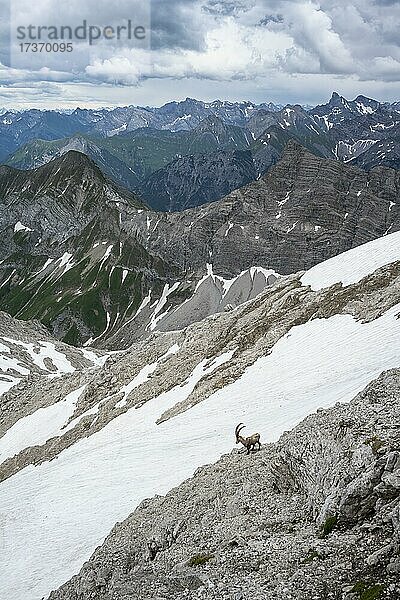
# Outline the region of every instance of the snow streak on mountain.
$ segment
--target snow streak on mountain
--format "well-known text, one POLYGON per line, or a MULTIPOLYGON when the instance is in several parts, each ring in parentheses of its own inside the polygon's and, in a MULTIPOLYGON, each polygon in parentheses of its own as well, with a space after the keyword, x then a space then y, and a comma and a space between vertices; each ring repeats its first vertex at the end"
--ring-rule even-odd
POLYGON ((0 597, 9 600, 222 600, 321 600, 392 600, 399 597, 400 483, 400 319, 399 106, 360 96, 351 101, 334 92, 328 103, 314 107, 186 99, 156 108, 131 106, 105 110, 0 112, 0 305, 0 449, 0 543, 2 550, 0 597), (262 447, 249 454, 236 450, 236 424, 245 423, 244 434, 259 433, 262 447))
POLYGON ((244 420, 250 430, 258 428, 263 442, 271 442, 314 410, 350 400, 384 370, 398 366, 400 355, 400 337, 398 285, 400 274, 400 236, 398 232, 335 257, 303 274, 280 278, 261 294, 235 310, 214 316, 175 333, 156 333, 146 341, 109 358, 103 367, 66 374, 57 382, 58 396, 54 398, 54 380, 46 378, 27 379, 18 395, 11 390, 5 397, 21 406, 19 420, 9 415, 7 431, 0 441, 2 459, 0 495, 3 514, 3 540, 5 555, 3 590, 11 600, 23 597, 39 600, 78 571, 117 520, 125 518, 145 497, 165 493, 193 473, 194 469, 217 458, 232 448, 234 426, 244 420), (20 404, 22 395, 30 400, 27 407, 20 404))

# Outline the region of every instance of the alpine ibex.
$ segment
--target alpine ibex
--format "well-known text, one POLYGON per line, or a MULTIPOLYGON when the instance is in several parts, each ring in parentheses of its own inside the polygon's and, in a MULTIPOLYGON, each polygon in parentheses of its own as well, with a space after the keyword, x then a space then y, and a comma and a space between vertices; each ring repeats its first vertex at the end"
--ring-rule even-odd
POLYGON ((260 437, 260 433, 255 433, 250 436, 246 437, 241 436, 240 433, 245 426, 243 423, 239 423, 236 427, 235 431, 236 439, 236 444, 242 443, 247 450, 247 454, 250 454, 250 451, 255 449, 255 446, 258 445, 258 450, 262 449, 261 448, 260 437))

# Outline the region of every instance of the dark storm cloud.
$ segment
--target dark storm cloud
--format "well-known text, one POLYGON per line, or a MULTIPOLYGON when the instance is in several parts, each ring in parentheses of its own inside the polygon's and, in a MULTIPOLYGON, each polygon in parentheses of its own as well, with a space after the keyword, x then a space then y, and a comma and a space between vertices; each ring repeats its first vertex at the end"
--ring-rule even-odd
POLYGON ((165 0, 153 0, 151 6, 151 16, 152 36, 151 41, 153 49, 174 49, 179 48, 200 51, 204 48, 204 30, 203 23, 195 17, 199 9, 199 3, 195 0, 174 0, 166 2, 165 0))
MULTIPOLYGON (((216 81, 221 83, 221 96, 227 97, 227 89, 248 89, 253 96, 265 87, 273 97, 284 93, 294 99, 298 93, 304 98, 304 89, 315 95, 319 89, 335 86, 334 80, 340 81, 344 93, 365 81, 361 90, 366 93, 392 88, 400 78, 400 58, 398 24, 400 17, 400 2, 396 0, 337 0, 201 0, 151 0, 151 51, 147 57, 121 45, 101 44, 91 48, 90 58, 76 54, 80 61, 77 70, 64 73, 49 69, 8 71, 0 66, 0 85, 10 86, 13 81, 43 82, 47 81, 68 82, 72 85, 99 86, 116 85, 135 86, 147 84, 164 90, 190 88, 197 89, 197 83, 205 89, 217 89, 216 81)), ((82 15, 82 6, 91 11, 96 22, 107 24, 135 17, 132 0, 117 0, 112 3, 101 0, 71 0, 65 5, 52 0, 19 0, 12 5, 22 11, 24 5, 41 19, 67 19, 68 14, 82 15)), ((3 19, 0 25, 0 62, 6 64, 7 44, 4 39, 8 30, 3 19)))

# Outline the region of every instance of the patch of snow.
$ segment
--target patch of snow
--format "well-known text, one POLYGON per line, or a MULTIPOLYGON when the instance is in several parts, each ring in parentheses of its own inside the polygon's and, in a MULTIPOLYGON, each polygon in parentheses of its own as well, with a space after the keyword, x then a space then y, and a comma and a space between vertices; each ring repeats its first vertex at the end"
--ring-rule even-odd
POLYGON ((89 350, 85 348, 81 348, 80 350, 85 358, 91 362, 96 366, 101 367, 99 366, 103 366, 108 359, 110 354, 106 354, 101 356, 97 355, 94 351, 89 350))
POLYGON ((0 355, 0 369, 3 373, 9 371, 7 370, 14 371, 25 376, 30 374, 30 370, 21 365, 18 360, 12 357, 8 356, 0 355))
POLYGON ((372 108, 372 107, 364 105, 362 102, 356 102, 356 105, 359 113, 360 112, 362 114, 371 114, 375 111, 372 108))
POLYGON ((132 408, 109 423, 102 430, 64 450, 55 460, 26 468, 0 484, 0 504, 2 508, 2 592, 7 600, 40 600, 76 573, 116 523, 127 517, 144 498, 165 493, 191 475, 200 466, 214 461, 233 448, 232 432, 239 421, 247 423, 248 431, 259 429, 262 443, 275 441, 284 430, 290 429, 306 416, 319 408, 349 401, 383 370, 398 366, 400 351, 400 320, 395 317, 400 309, 398 304, 378 319, 367 323, 355 320, 349 315, 337 315, 327 319, 316 319, 295 327, 274 346, 270 354, 257 360, 237 381, 217 391, 207 399, 172 419, 157 425, 156 420, 168 409, 187 398, 199 380, 218 365, 230 359, 232 352, 221 355, 207 370, 205 361, 200 362, 184 385, 176 387, 147 402, 138 409, 132 408))
POLYGON ((113 129, 107 132, 107 136, 110 137, 111 137, 118 134, 119 133, 126 130, 127 126, 127 123, 123 123, 120 127, 113 129))
POLYGON ((36 275, 40 273, 45 270, 48 266, 54 262, 54 259, 49 258, 41 268, 36 273, 36 275))
POLYGON ((75 406, 86 386, 85 385, 65 396, 63 400, 44 408, 40 408, 30 415, 20 418, 5 434, 0 440, 0 464, 7 459, 16 455, 25 448, 43 444, 51 438, 60 435, 62 427, 74 412, 75 406))
POLYGON ((113 244, 109 244, 105 251, 100 263, 99 267, 99 271, 100 271, 104 264, 111 254, 113 248, 113 244))
POLYGON ((332 128, 334 127, 334 123, 331 122, 326 115, 321 116, 317 115, 314 116, 320 120, 323 120, 326 128, 328 131, 332 128))
POLYGON ((97 404, 80 415, 68 423, 68 425, 62 427, 62 429, 60 433, 63 434, 71 430, 85 417, 92 414, 96 414, 98 412, 101 402, 98 402, 97 404))
POLYGON ((14 232, 16 233, 20 231, 25 231, 29 232, 33 231, 32 229, 24 225, 19 221, 15 224, 14 228, 14 232))
POLYGON ((291 191, 288 191, 284 199, 280 201, 277 201, 277 203, 280 207, 287 203, 287 202, 289 199, 291 191))
POLYGON ((160 361, 169 356, 175 354, 180 350, 180 346, 177 344, 172 345, 166 353, 153 363, 146 365, 140 371, 129 384, 122 386, 117 395, 123 393, 124 397, 116 403, 115 408, 120 408, 124 407, 127 403, 127 399, 129 395, 133 390, 141 385, 147 381, 152 373, 158 368, 160 361))
POLYGON ((318 290, 340 282, 345 286, 358 282, 364 277, 373 272, 377 269, 392 262, 400 260, 400 232, 396 232, 385 237, 382 237, 352 249, 336 256, 313 267, 302 276, 301 281, 303 285, 310 285, 313 290, 318 290))
POLYGON ((14 377, 2 375, 0 375, 0 396, 5 393, 9 391, 13 386, 17 385, 20 381, 20 379, 14 377))
POLYGON ((63 269, 63 275, 74 266, 74 264, 71 260, 72 256, 72 254, 65 252, 62 257, 55 262, 59 263, 58 267, 63 269))
POLYGON ((296 221, 287 231, 287 233, 289 233, 294 230, 298 223, 298 221, 296 221))
POLYGON ((230 222, 228 222, 228 226, 225 232, 224 237, 227 237, 229 232, 234 226, 234 224, 230 222))
POLYGON ((37 343, 27 343, 4 336, 2 339, 5 341, 18 346, 23 347, 31 358, 33 363, 44 371, 50 371, 45 364, 45 359, 49 359, 51 361, 58 373, 71 373, 75 371, 75 369, 65 355, 57 350, 54 343, 42 341, 38 341, 37 343))
POLYGON ((179 286, 181 282, 175 282, 171 287, 167 284, 165 284, 161 297, 158 301, 151 317, 151 320, 147 328, 153 331, 157 325, 158 322, 166 313, 159 314, 166 303, 169 295, 175 291, 179 286))

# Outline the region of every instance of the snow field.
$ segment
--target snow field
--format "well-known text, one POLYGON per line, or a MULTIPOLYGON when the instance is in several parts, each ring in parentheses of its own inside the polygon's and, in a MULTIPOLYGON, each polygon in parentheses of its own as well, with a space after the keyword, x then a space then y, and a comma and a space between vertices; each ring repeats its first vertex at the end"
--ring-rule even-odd
POLYGON ((270 355, 260 358, 234 383, 216 392, 206 400, 161 425, 155 423, 163 412, 186 398, 204 374, 231 359, 232 353, 222 355, 205 369, 205 360, 196 367, 187 382, 116 418, 99 432, 78 442, 61 453, 56 460, 26 468, 0 485, 3 557, 1 590, 7 600, 39 600, 76 573, 117 521, 124 520, 144 498, 165 493, 191 475, 197 467, 216 460, 234 447, 234 427, 241 420, 247 425, 246 432, 260 431, 262 443, 276 440, 283 431, 291 428, 307 415, 319 408, 348 401, 383 370, 400 365, 400 321, 395 317, 400 309, 398 304, 374 322, 362 324, 346 314, 312 321, 294 328, 276 344, 270 355))
POLYGON ((334 284, 341 281, 344 286, 356 283, 369 274, 373 272, 377 269, 392 262, 400 260, 400 231, 377 239, 338 255, 322 263, 318 264, 310 269, 302 276, 301 281, 303 285, 310 285, 312 290, 316 291, 334 284))

